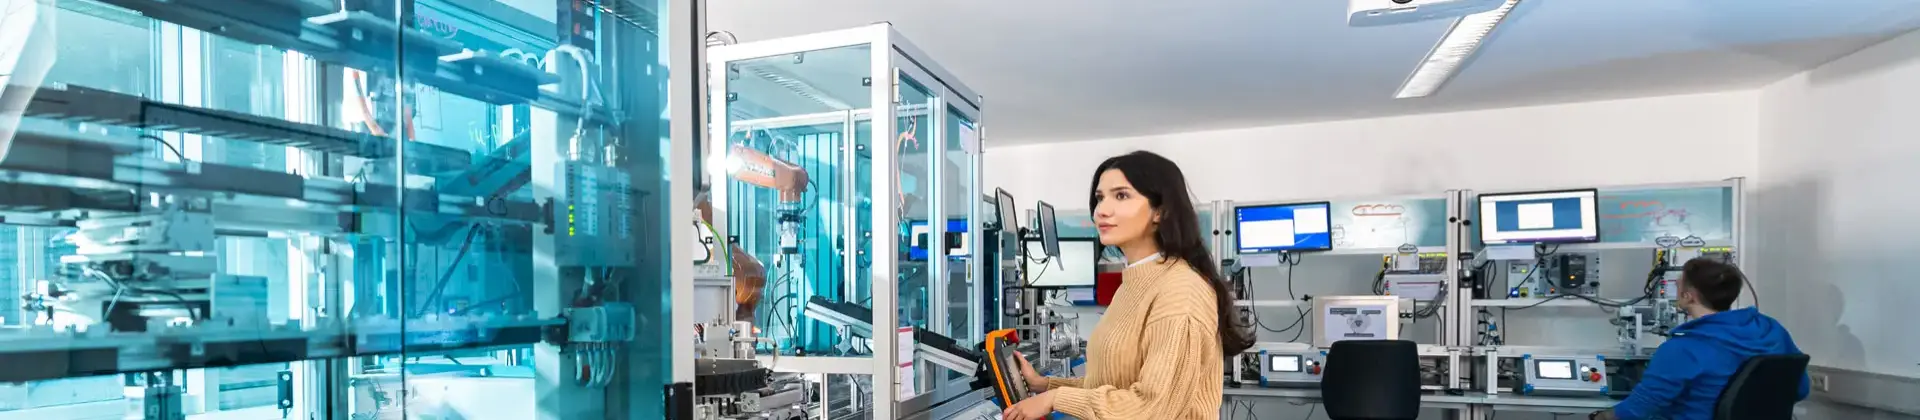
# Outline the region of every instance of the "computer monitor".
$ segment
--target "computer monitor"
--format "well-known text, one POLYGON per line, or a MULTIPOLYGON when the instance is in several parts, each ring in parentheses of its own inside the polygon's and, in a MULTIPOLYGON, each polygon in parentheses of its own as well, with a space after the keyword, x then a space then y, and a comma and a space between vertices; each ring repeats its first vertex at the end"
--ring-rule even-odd
MULTIPOLYGON (((931 236, 930 224, 926 221, 913 221, 908 224, 911 241, 909 245, 909 260, 924 260, 928 258, 928 248, 939 247, 940 241, 936 241, 931 236)), ((967 233, 968 227, 967 219, 950 219, 946 226, 946 236, 954 239, 946 242, 946 254, 950 257, 963 257, 968 255, 970 250, 967 233)))
POLYGON ((1019 230, 1017 220, 1019 216, 1015 205, 1013 196, 1001 188, 995 188, 996 216, 996 220, 998 229, 1005 232, 1018 234, 1019 230))
POLYGON ((1582 243, 1599 241, 1597 191, 1593 189, 1576 190, 1490 194, 1478 195, 1480 235, 1483 244, 1492 245, 1548 243, 1582 243))
MULTIPOLYGON (((1057 288, 1094 287, 1096 276, 1096 241, 1091 238, 1071 238, 1059 240, 1058 244, 1062 253, 1054 258, 1058 264, 1047 264, 1033 269, 1028 273, 1029 279, 1027 287, 1034 288, 1057 288)), ((1038 241, 1028 241, 1027 251, 1032 258, 1038 259, 1040 255, 1031 255, 1040 253, 1038 241)))
POLYGON ((1234 231, 1237 236, 1237 251, 1241 254, 1280 252, 1325 251, 1333 248, 1330 221, 1330 203, 1326 202, 1241 206, 1235 208, 1235 222, 1234 231))
POLYGON ((1057 258, 1061 257, 1060 240, 1058 235, 1056 214, 1053 206, 1040 200, 1037 204, 1037 224, 1039 231, 1041 243, 1046 257, 1057 258))

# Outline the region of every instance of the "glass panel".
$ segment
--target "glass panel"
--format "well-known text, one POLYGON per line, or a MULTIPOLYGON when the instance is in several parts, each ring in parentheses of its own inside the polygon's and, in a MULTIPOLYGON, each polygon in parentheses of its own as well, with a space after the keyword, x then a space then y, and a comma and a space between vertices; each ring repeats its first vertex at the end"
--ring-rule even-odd
POLYGON ((1420 247, 1444 247, 1446 242, 1446 200, 1442 198, 1426 199, 1401 199, 1334 201, 1330 204, 1334 246, 1338 249, 1369 249, 1390 250, 1406 244, 1413 244, 1420 247))
POLYGON ((812 305, 857 317, 866 309, 864 324, 871 324, 868 259, 874 252, 866 236, 870 231, 872 147, 865 109, 870 101, 870 46, 860 45, 727 63, 726 77, 728 105, 721 113, 729 127, 727 139, 713 152, 725 158, 714 169, 724 172, 725 182, 716 182, 717 212, 724 214, 726 237, 744 257, 732 257, 741 308, 734 317, 752 321, 771 342, 760 344, 760 351, 792 355, 866 355, 872 352, 847 326, 845 318, 807 310, 812 305))
POLYGON ((897 175, 899 194, 893 201, 902 228, 897 229, 900 243, 921 248, 921 258, 915 258, 913 252, 901 253, 899 260, 899 327, 927 328, 934 309, 929 297, 933 272, 942 260, 929 258, 932 240, 916 234, 914 226, 925 226, 933 220, 934 193, 932 149, 942 145, 934 138, 932 116, 933 94, 913 79, 902 76, 898 88, 897 116, 895 126, 897 133, 891 137, 898 152, 899 171, 897 175))
MULTIPOLYGON (((937 289, 944 288, 945 275, 936 275, 936 271, 945 270, 947 259, 940 256, 939 238, 931 237, 931 223, 947 223, 935 210, 935 177, 941 163, 935 161, 934 149, 944 146, 935 134, 934 93, 916 80, 902 73, 898 79, 894 126, 896 132, 891 138, 897 151, 898 169, 896 180, 900 194, 892 200, 900 226, 896 228, 899 244, 906 244, 907 251, 898 254, 898 327, 910 327, 936 332, 937 314, 940 310, 937 289)), ((924 393, 932 389, 934 367, 922 357, 915 356, 914 394, 924 393)))
POLYGON ((0 99, 24 100, 26 112, 0 116, 24 129, 0 133, 0 213, 0 348, 69 350, 39 370, 6 369, 0 380, 0 417, 91 418, 536 418, 663 418, 659 402, 670 371, 668 240, 666 84, 662 1, 588 5, 577 1, 530 11, 490 1, 380 0, 232 2, 233 10, 205 9, 206 2, 123 2, 130 10, 86 0, 8 2, 0 44, 0 99), (569 331, 569 323, 597 323, 602 331, 632 331, 631 336, 576 336, 550 344, 546 331, 569 331), (112 365, 124 348, 140 352, 143 365, 112 365))
MULTIPOLYGON (((1726 186, 1707 186, 1690 188, 1622 189, 1600 189, 1597 206, 1600 220, 1599 231, 1602 243, 1654 245, 1666 238, 1677 242, 1695 237, 1708 245, 1721 246, 1733 245, 1734 203, 1734 188, 1726 186)), ((1479 229, 1469 231, 1469 243, 1479 244, 1479 229)))
POLYGON ((1691 188, 1624 190, 1602 190, 1598 201, 1601 239, 1609 243, 1653 243, 1664 236, 1676 239, 1697 238, 1716 245, 1731 245, 1733 240, 1733 187, 1697 187, 1691 188))
POLYGON ((975 181, 974 161, 979 158, 978 128, 972 117, 953 107, 947 107, 946 127, 942 130, 945 138, 942 196, 948 215, 947 235, 957 237, 960 243, 951 245, 958 248, 951 252, 943 308, 947 313, 947 325, 936 331, 950 337, 961 343, 976 343, 984 338, 984 332, 978 325, 982 322, 974 317, 981 302, 980 293, 974 284, 984 277, 974 263, 983 254, 981 240, 970 228, 970 224, 984 224, 977 220, 981 191, 975 181))
POLYGON ((501 4, 420 0, 404 24, 408 33, 434 36, 409 48, 428 48, 443 40, 459 46, 444 54, 480 49, 511 60, 512 69, 545 68, 548 95, 536 102, 502 101, 500 96, 529 92, 509 74, 474 70, 465 84, 442 83, 448 60, 403 63, 397 101, 375 104, 375 120, 407 146, 392 182, 434 190, 473 207, 448 215, 447 203, 427 197, 402 197, 405 212, 393 228, 400 233, 398 305, 408 336, 436 337, 379 364, 398 370, 407 391, 404 406, 411 417, 519 419, 545 415, 562 417, 661 418, 661 393, 670 378, 672 329, 661 321, 670 318, 668 127, 659 116, 665 115, 667 70, 662 28, 665 0, 615 3, 561 2, 558 10, 526 10, 501 4), (496 337, 511 334, 514 320, 561 317, 582 323, 623 323, 635 337, 571 336, 564 346, 523 342, 455 349, 439 348, 448 326, 480 325, 496 337), (515 206, 538 210, 544 203, 554 211, 551 222, 513 218, 515 206))

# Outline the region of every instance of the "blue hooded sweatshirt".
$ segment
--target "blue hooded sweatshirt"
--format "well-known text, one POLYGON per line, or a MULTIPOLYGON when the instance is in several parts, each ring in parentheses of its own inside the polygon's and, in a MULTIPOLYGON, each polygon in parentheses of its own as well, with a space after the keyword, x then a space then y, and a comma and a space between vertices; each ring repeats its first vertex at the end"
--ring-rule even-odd
MULTIPOLYGON (((1716 401, 1731 377, 1748 358, 1761 355, 1800 354, 1788 331, 1775 320, 1750 307, 1708 315, 1676 327, 1668 340, 1658 348, 1641 380, 1626 399, 1614 407, 1614 415, 1623 420, 1658 419, 1681 420, 1711 420, 1716 401)), ((1809 394, 1809 384, 1804 374, 1798 392, 1798 398, 1803 401, 1809 394)))

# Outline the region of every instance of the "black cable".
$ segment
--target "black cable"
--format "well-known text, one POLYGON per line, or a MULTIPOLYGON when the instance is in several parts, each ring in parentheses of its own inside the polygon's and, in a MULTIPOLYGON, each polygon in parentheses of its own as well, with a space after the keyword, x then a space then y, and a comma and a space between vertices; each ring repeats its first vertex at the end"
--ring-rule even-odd
MULTIPOLYGON (((786 313, 781 313, 779 317, 775 319, 775 312, 780 310, 779 305, 784 301, 792 298, 798 294, 783 293, 767 305, 766 323, 760 323, 774 329, 784 326, 788 340, 797 340, 795 329, 796 320, 789 320, 786 313), (775 325, 775 321, 780 322, 775 325)), ((770 291, 777 291, 793 279, 793 271, 789 270, 763 290, 770 291)))
POLYGON ((1035 281, 1039 280, 1047 272, 1050 265, 1048 260, 1044 259, 1038 262, 1040 266, 1039 270, 1032 276, 1027 279, 1026 284, 1021 285, 1022 288, 1031 288, 1035 281))
POLYGON ((136 288, 131 286, 123 286, 127 289, 140 294, 152 294, 166 296, 180 302, 184 308, 196 321, 207 319, 197 310, 193 304, 180 295, 176 293, 168 291, 145 289, 136 288))
POLYGON ((1244 281, 1247 281, 1247 305, 1249 313, 1253 319, 1254 324, 1261 329, 1269 332, 1280 333, 1291 330, 1300 324, 1300 320, 1298 319, 1287 326, 1276 330, 1266 326, 1260 318, 1258 308, 1255 297, 1258 293, 1254 288, 1254 281, 1252 278, 1252 270, 1243 266, 1240 270, 1245 273, 1244 281))
POLYGON ((1387 294, 1387 286, 1385 282, 1385 277, 1388 271, 1388 264, 1383 262, 1383 266, 1377 273, 1372 284, 1372 291, 1375 295, 1379 295, 1383 296, 1387 294))
MULTIPOLYGON (((1298 254, 1294 254, 1290 259, 1288 254, 1282 254, 1282 257, 1287 267, 1286 271, 1289 300, 1298 300, 1293 288, 1294 282, 1293 267, 1299 265, 1303 258, 1298 254)), ((1291 342, 1297 342, 1303 335, 1305 330, 1312 325, 1304 321, 1308 311, 1304 308, 1296 307, 1298 315, 1296 322, 1302 324, 1302 328, 1296 329, 1296 335, 1288 341, 1291 342)))
MULTIPOLYGON (((1580 295, 1574 295, 1562 294, 1549 297, 1543 298, 1538 302, 1526 306, 1514 308, 1507 308, 1505 309, 1520 310, 1534 308, 1552 301, 1561 299, 1579 296, 1580 295)), ((1503 312, 1503 325, 1504 323, 1504 314, 1503 312)))
POLYGON ((170 297, 179 302, 192 318, 197 321, 205 319, 192 303, 179 294, 169 291, 128 286, 97 270, 88 270, 90 274, 96 276, 107 283, 116 290, 116 296, 126 291, 134 292, 134 295, 152 294, 170 297))
POLYGON ((1538 254, 1532 267, 1523 279, 1521 283, 1512 287, 1516 289, 1526 286, 1533 278, 1535 273, 1542 270, 1546 263, 1547 257, 1551 256, 1557 253, 1560 245, 1556 244, 1550 250, 1546 248, 1546 245, 1536 245, 1536 249, 1538 254))
POLYGON ((1577 294, 1564 294, 1560 296, 1568 296, 1588 301, 1607 308, 1616 308, 1633 306, 1647 299, 1647 296, 1637 297, 1628 301, 1617 301, 1577 294))
POLYGON ((1258 294, 1253 289, 1254 281, 1251 277, 1251 270, 1243 266, 1241 269, 1245 276, 1243 280, 1247 282, 1248 294, 1248 310, 1256 327, 1269 332, 1280 333, 1290 330, 1301 324, 1301 319, 1297 319, 1291 324, 1286 327, 1277 330, 1266 326, 1260 318, 1258 308, 1253 297, 1258 294))
POLYGON ((179 149, 163 138, 149 134, 142 134, 138 137, 145 139, 150 139, 158 142, 173 153, 181 162, 188 162, 189 160, 179 149))
POLYGON ((481 226, 476 225, 470 228, 455 258, 437 281, 433 291, 414 312, 413 317, 423 316, 433 302, 439 298, 452 278, 454 273, 467 254, 481 226))

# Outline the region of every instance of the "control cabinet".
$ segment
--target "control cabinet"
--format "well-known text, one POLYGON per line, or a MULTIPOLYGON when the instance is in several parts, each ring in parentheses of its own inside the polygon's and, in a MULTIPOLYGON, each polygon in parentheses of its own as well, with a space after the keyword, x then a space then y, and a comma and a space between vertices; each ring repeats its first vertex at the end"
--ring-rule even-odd
POLYGON ((1521 362, 1524 373, 1520 393, 1530 395, 1549 395, 1582 396, 1603 395, 1607 393, 1609 388, 1609 379, 1604 356, 1596 355, 1574 356, 1543 356, 1530 354, 1522 356, 1521 362))
POLYGON ((1428 301, 1436 300, 1442 297, 1445 284, 1446 253, 1441 252, 1414 254, 1398 254, 1387 257, 1387 269, 1382 275, 1381 289, 1387 295, 1408 297, 1415 300, 1428 301))

